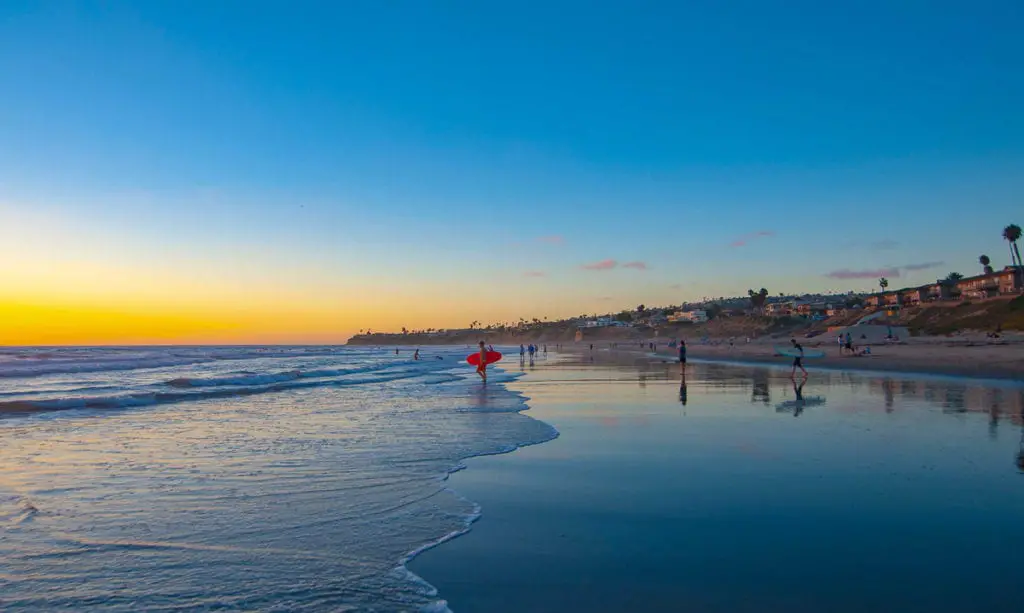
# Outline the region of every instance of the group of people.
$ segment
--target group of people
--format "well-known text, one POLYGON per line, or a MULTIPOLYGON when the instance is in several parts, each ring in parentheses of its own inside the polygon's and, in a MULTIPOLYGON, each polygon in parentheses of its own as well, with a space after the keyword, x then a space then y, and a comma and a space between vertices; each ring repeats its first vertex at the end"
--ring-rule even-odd
MULTIPOLYGON (((532 343, 527 346, 520 344, 520 352, 521 360, 525 359, 525 355, 528 353, 531 359, 536 355, 540 353, 542 350, 532 343)), ((543 354, 547 355, 547 346, 546 343, 543 347, 543 354)))
MULTIPOLYGON (((856 357, 867 356, 871 355, 871 350, 869 346, 866 346, 858 350, 856 346, 853 343, 852 335, 848 331, 844 334, 840 333, 837 337, 837 341, 840 349, 840 355, 847 354, 856 357)), ((886 339, 892 338, 890 334, 886 339)))

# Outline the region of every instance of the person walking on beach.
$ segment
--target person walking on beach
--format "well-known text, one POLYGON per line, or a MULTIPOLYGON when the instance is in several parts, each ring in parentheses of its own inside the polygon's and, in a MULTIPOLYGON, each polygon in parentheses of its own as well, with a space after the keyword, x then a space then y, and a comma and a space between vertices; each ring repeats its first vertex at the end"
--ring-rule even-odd
POLYGON ((522 343, 520 346, 520 351, 521 361, 525 359, 525 347, 522 343))
POLYGON ((799 353, 794 359, 791 377, 795 377, 796 369, 799 368, 805 376, 808 374, 802 364, 802 360, 804 356, 804 349, 795 339, 791 339, 791 343, 794 349, 798 351, 799 353))
POLYGON ((487 363, 487 350, 484 341, 479 341, 479 363, 476 370, 477 374, 481 376, 483 383, 486 383, 487 379, 486 367, 487 363))
POLYGON ((678 349, 680 368, 680 372, 685 378, 686 356, 686 345, 684 340, 680 340, 678 349))

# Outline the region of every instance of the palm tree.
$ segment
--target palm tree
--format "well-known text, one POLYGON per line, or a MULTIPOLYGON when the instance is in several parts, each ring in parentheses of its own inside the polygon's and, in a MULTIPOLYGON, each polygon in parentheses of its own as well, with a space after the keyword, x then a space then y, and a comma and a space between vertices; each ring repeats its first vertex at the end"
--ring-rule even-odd
POLYGON ((1017 242, 1022 237, 1022 231, 1021 227, 1015 224, 1010 224, 1004 228, 1002 237, 1010 243, 1011 257, 1015 266, 1022 266, 1021 257, 1017 242))
POLYGON ((880 278, 878 282, 883 293, 889 285, 889 282, 887 278, 883 277, 881 278, 880 278))
POLYGON ((993 269, 990 264, 991 264, 990 258, 986 255, 981 255, 979 258, 979 263, 983 266, 983 270, 985 274, 993 274, 993 269))

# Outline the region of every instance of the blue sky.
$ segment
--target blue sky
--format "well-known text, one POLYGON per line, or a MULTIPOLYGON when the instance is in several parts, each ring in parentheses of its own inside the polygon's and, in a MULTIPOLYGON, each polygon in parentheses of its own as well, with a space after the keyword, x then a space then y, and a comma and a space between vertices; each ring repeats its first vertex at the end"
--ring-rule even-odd
POLYGON ((0 212, 23 255, 47 260, 56 287, 62 260, 93 262, 97 268, 128 262, 135 272, 110 279, 112 297, 133 293, 128 278, 152 273, 189 279, 201 308, 204 288, 274 286, 297 300, 321 300, 328 311, 382 292, 422 311, 423 318, 469 315, 450 308, 454 297, 481 299, 481 319, 571 314, 735 293, 766 285, 773 293, 873 287, 875 271, 901 267, 898 285, 929 281, 952 270, 974 273, 981 252, 1007 263, 1001 227, 1021 219, 1024 178, 1024 36, 1024 9, 1019 2, 425 2, 8 2, 0 5, 0 212), (63 243, 42 248, 60 227, 63 243), (593 271, 584 266, 607 260, 618 264, 593 271))

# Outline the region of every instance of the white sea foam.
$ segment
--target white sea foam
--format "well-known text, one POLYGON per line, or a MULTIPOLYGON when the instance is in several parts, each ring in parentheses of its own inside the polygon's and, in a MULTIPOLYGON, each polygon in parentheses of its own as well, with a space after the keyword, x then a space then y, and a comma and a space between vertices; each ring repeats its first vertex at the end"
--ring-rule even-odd
POLYGON ((51 373, 31 368, 32 375, 0 378, 0 462, 16 478, 0 482, 0 521, 9 529, 0 544, 6 574, 5 611, 103 608, 110 611, 197 609, 447 611, 442 595, 404 568, 410 557, 464 533, 481 512, 478 506, 450 491, 444 480, 468 457, 501 452, 554 437, 551 427, 519 414, 526 401, 502 385, 516 376, 494 368, 484 386, 468 366, 455 366, 466 350, 440 350, 441 359, 415 361, 387 350, 290 348, 203 348, 179 350, 52 349, 43 357, 0 356, 0 369, 25 361, 50 362, 51 373), (155 368, 108 368, 126 363, 166 365, 155 368), (65 370, 56 369, 55 359, 65 360, 65 370), (166 366, 171 359, 191 362, 166 366))

